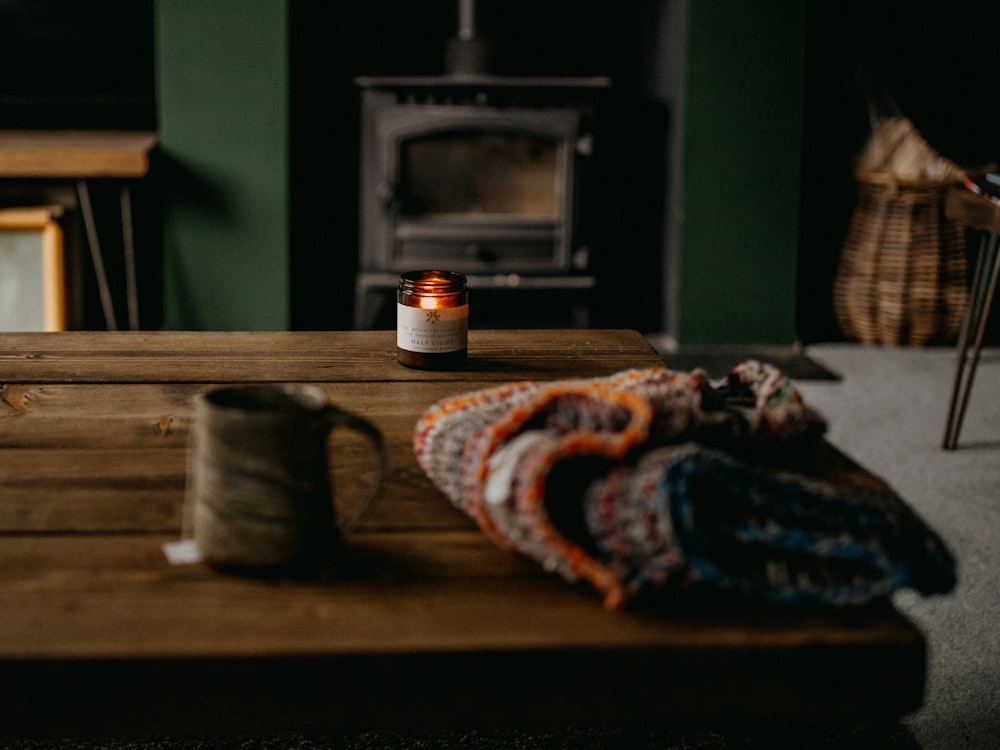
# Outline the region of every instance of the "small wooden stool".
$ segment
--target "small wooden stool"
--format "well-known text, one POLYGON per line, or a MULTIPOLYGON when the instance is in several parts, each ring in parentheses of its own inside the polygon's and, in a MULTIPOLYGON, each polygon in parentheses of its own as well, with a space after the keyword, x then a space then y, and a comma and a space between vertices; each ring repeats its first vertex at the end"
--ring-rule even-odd
POLYGON ((948 191, 946 198, 946 213, 947 217, 982 233, 977 261, 972 281, 971 292, 958 343, 958 361, 943 442, 944 450, 954 450, 957 446, 958 438, 982 345, 990 310, 1000 274, 1000 202, 980 196, 961 186, 955 186, 948 191), (975 338, 970 359, 968 352, 969 344, 974 331, 975 338))

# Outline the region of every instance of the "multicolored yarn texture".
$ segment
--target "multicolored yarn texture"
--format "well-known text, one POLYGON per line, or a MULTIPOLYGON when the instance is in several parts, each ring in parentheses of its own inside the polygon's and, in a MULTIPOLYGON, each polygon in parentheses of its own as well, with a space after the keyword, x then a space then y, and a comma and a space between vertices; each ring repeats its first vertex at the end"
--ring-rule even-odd
POLYGON ((445 399, 428 408, 415 425, 414 448, 419 465, 444 494, 500 545, 517 551, 571 582, 585 582, 600 593, 607 608, 621 608, 644 593, 702 585, 770 601, 827 606, 861 605, 908 587, 925 594, 945 593, 955 587, 955 561, 940 539, 885 482, 839 452, 823 439, 825 420, 805 403, 791 381, 772 365, 747 360, 716 382, 701 371, 679 372, 663 368, 624 371, 606 378, 512 383, 445 399))

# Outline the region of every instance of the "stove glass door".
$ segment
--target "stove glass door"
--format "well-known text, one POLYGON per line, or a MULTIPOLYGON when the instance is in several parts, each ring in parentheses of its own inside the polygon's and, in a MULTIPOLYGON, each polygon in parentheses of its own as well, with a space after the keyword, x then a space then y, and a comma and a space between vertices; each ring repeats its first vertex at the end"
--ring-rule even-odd
POLYGON ((494 221, 502 216, 505 221, 560 221, 560 204, 558 163, 559 141, 538 135, 513 132, 490 132, 465 129, 427 134, 407 139, 401 144, 400 163, 400 212, 404 217, 475 221, 479 218, 494 221))

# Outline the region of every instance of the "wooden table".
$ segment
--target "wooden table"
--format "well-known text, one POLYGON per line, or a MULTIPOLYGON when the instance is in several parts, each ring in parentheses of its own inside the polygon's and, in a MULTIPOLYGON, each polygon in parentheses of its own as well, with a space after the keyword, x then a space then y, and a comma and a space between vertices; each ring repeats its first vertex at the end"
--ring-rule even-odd
POLYGON ((138 298, 130 181, 146 177, 150 166, 150 154, 158 142, 157 133, 137 131, 51 131, 47 130, 17 131, 0 130, 0 179, 73 179, 76 184, 78 201, 90 248, 100 297, 107 327, 112 331, 118 328, 111 289, 107 277, 103 254, 88 185, 93 179, 114 179, 120 181, 119 192, 128 322, 131 329, 139 329, 139 302, 138 298))
POLYGON ((109 177, 116 178, 142 178, 149 171, 149 154, 157 142, 157 134, 143 131, 52 131, 48 130, 14 131, 0 131, 0 176, 7 178, 62 178, 83 179, 109 177))
MULTIPOLYGON (((410 370, 395 363, 393 332, 283 333, 83 332, 0 335, 0 726, 1 734, 242 732, 354 727, 387 727, 686 720, 752 717, 897 717, 921 705, 926 646, 918 630, 888 605, 839 615, 681 602, 658 611, 606 612, 597 596, 542 573, 534 564, 495 547, 428 482, 416 465, 409 440, 418 415, 437 398, 509 380, 605 375, 625 368, 663 364, 648 343, 634 331, 472 331, 467 371, 439 373, 410 370), (192 398, 214 383, 300 380, 320 384, 335 402, 374 421, 391 446, 392 473, 382 502, 353 538, 354 561, 341 581, 291 582, 232 576, 201 565, 169 565, 161 545, 179 538, 192 398)), ((344 501, 363 486, 372 468, 360 438, 337 437, 337 487, 344 501)))

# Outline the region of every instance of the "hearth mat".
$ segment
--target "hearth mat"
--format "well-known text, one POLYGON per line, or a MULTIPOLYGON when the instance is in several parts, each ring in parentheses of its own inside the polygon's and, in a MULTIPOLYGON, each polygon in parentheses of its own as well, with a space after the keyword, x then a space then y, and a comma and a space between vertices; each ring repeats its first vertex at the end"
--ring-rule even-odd
POLYGON ((755 359, 772 364, 777 367, 793 380, 830 380, 839 381, 841 376, 818 363, 796 348, 787 347, 717 348, 682 348, 676 351, 658 351, 672 370, 688 371, 698 368, 704 369, 712 378, 724 375, 736 365, 749 359, 755 359))

